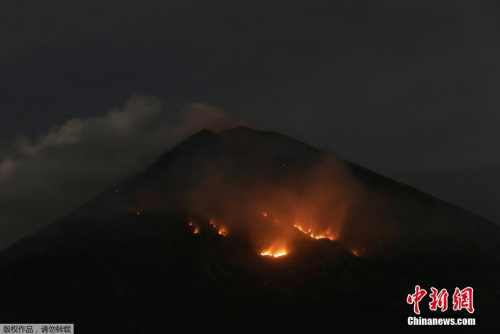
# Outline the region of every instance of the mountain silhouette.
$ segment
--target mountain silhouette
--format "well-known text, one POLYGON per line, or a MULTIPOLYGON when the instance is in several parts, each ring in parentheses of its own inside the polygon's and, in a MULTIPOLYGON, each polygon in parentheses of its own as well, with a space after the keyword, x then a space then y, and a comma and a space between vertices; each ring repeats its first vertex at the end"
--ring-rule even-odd
MULTIPOLYGON (((500 227, 491 222, 415 189, 377 174, 281 134, 240 127, 215 133, 203 129, 163 155, 145 171, 118 184, 37 233, 14 244, 0 254, 0 323, 74 323, 77 333, 249 332, 380 331, 421 329, 407 327, 407 317, 414 315, 412 306, 406 303, 406 296, 414 292, 415 286, 445 288, 452 294, 455 288, 474 287, 475 314, 450 309, 444 313, 429 311, 428 298, 421 301, 422 316, 475 317, 478 323, 472 330, 488 333, 493 331, 500 306, 500 227)), ((453 327, 429 327, 431 331, 458 331, 453 327)))

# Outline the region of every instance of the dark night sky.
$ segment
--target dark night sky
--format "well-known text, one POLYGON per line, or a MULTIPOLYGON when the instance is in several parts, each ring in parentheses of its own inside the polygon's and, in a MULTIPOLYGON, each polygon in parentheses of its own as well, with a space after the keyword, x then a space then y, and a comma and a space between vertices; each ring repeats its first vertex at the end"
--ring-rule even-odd
POLYGON ((500 153, 500 111, 500 1, 381 0, 377 1, 272 1, 109 0, 65 1, 3 0, 0 4, 0 198, 11 211, 0 217, 14 234, 15 226, 26 225, 25 232, 39 227, 39 223, 27 223, 13 211, 24 205, 35 211, 38 200, 33 194, 52 194, 53 203, 44 207, 60 207, 59 196, 67 197, 68 186, 95 183, 65 207, 76 205, 104 187, 141 168, 155 156, 198 127, 222 127, 232 120, 244 121, 261 129, 278 131, 336 153, 349 160, 386 175, 392 176, 500 221, 495 202, 499 200, 500 153), (448 175, 447 183, 438 183, 444 178, 436 175, 448 175), (480 178, 487 173, 491 183, 480 178), (113 133, 119 127, 121 137, 113 133))

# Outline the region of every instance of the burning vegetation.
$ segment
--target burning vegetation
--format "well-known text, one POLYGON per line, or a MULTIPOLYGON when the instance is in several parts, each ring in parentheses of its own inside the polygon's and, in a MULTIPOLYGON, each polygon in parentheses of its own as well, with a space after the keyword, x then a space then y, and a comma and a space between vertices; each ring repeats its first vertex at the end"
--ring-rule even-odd
POLYGON ((198 234, 200 233, 200 229, 199 225, 194 223, 191 221, 189 221, 188 225, 190 226, 193 234, 198 234))
POLYGON ((275 252, 271 251, 266 251, 261 253, 260 254, 260 255, 265 256, 273 257, 275 258, 285 256, 287 255, 287 252, 285 251, 279 251, 275 252))
POLYGON ((365 245, 353 244, 352 239, 344 239, 346 222, 353 218, 353 212, 360 212, 358 203, 364 195, 364 188, 351 174, 344 162, 330 155, 320 153, 312 148, 281 143, 271 147, 262 146, 254 141, 242 143, 235 138, 221 144, 219 140, 223 135, 213 142, 208 137, 198 143, 202 149, 191 151, 192 147, 199 147, 189 142, 171 154, 173 166, 169 172, 176 171, 171 178, 165 173, 166 186, 160 189, 154 184, 139 193, 136 214, 157 210, 183 211, 188 215, 190 232, 194 234, 216 233, 221 236, 237 238, 253 248, 256 254, 276 258, 292 254, 297 249, 296 245, 309 239, 343 243, 347 251, 353 253, 352 249, 362 249, 365 245))
POLYGON ((227 229, 222 226, 216 224, 214 220, 210 218, 209 223, 216 231, 217 229, 218 234, 223 236, 227 236, 227 229))
POLYGON ((280 169, 281 174, 270 174, 265 177, 253 178, 246 165, 234 172, 234 166, 219 163, 215 166, 211 166, 191 193, 188 206, 191 214, 204 220, 222 236, 233 235, 248 241, 261 256, 276 258, 285 256, 293 252, 293 245, 306 236, 314 240, 323 239, 334 241, 341 240, 342 227, 346 220, 353 201, 361 190, 339 160, 328 158, 315 163, 305 171, 292 168, 293 164, 289 163, 285 173, 280 169))
POLYGON ((314 239, 328 239, 332 241, 336 240, 337 238, 333 235, 332 234, 330 230, 328 229, 324 232, 320 234, 315 234, 313 230, 310 228, 306 230, 301 227, 298 225, 294 224, 293 226, 303 233, 314 239))

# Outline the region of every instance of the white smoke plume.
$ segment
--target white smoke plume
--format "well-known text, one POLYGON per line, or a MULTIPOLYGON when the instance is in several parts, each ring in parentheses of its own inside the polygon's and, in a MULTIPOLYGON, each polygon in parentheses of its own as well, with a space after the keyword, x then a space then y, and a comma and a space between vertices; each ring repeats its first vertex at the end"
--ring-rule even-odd
POLYGON ((106 115, 84 119, 72 119, 61 125, 54 127, 36 140, 31 140, 24 136, 20 136, 9 146, 0 151, 0 250, 15 241, 34 232, 75 207, 84 203, 100 192, 127 177, 142 170, 155 161, 164 152, 195 132, 204 128, 215 131, 236 125, 230 119, 227 111, 202 104, 189 105, 179 113, 171 112, 162 107, 161 101, 155 97, 133 96, 123 107, 111 109, 106 115), (172 120, 171 114, 178 114, 177 119, 172 120))

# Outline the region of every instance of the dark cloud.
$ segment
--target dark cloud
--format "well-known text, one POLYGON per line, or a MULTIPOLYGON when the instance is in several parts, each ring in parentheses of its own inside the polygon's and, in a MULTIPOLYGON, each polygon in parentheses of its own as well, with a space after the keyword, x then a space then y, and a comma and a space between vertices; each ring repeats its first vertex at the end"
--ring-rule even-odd
MULTIPOLYGON (((196 101, 238 111, 239 118, 260 128, 283 132, 383 174, 410 173, 432 170, 493 168, 500 165, 499 145, 500 67, 500 1, 414 0, 372 0, 326 1, 272 0, 238 1, 150 0, 26 1, 7 0, 0 3, 0 92, 0 147, 3 151, 0 178, 11 177, 28 166, 32 154, 57 156, 53 173, 66 163, 94 153, 82 148, 69 152, 58 151, 62 146, 80 146, 73 138, 102 138, 108 145, 99 158, 105 164, 116 155, 124 154, 119 140, 106 138, 106 121, 94 121, 137 92, 162 99, 164 112, 161 116, 167 124, 178 122, 184 106, 196 101), (65 124, 40 140, 35 137, 56 124, 65 124), (21 133, 27 137, 15 140, 21 133)), ((139 145, 150 140, 139 138, 149 119, 146 115, 135 135, 128 133, 130 153, 143 158, 139 145)), ((4 200, 5 212, 16 206, 4 200)), ((420 180, 406 181, 418 187, 420 180)), ((51 170, 51 165, 44 165, 42 170, 51 170)), ((123 164, 132 164, 125 156, 123 164)), ((59 190, 53 187, 54 199, 59 190)), ((493 199, 500 199, 498 191, 493 199)))
POLYGON ((1 88, 6 98, 1 100, 0 141, 7 142, 22 132, 32 136, 70 118, 96 116, 127 99, 134 92, 160 96, 174 111, 193 101, 203 101, 229 109, 248 110, 246 117, 252 123, 299 137, 316 145, 336 151, 345 157, 380 171, 405 169, 469 167, 500 164, 497 147, 484 148, 484 143, 498 141, 494 124, 498 122, 500 66, 497 60, 500 55, 499 3, 495 1, 474 2, 443 1, 254 1, 245 3, 230 1, 88 1, 69 4, 64 1, 52 0, 48 2, 20 1, 4 2, 0 29, 4 43, 0 54, 1 88))

